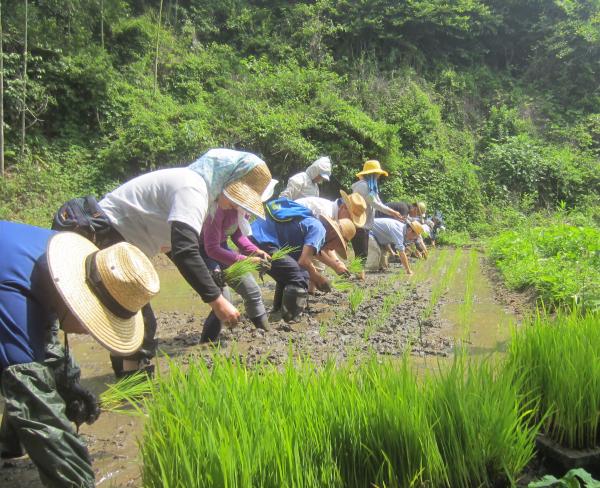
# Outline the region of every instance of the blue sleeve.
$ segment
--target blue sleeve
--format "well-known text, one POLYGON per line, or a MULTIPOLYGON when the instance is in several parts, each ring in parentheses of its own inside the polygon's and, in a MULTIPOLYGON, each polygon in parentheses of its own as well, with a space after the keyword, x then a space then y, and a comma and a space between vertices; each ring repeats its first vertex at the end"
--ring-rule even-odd
POLYGON ((301 225, 304 236, 304 245, 308 245, 314 247, 316 253, 319 253, 325 242, 326 230, 323 224, 317 218, 307 218, 302 221, 301 225))

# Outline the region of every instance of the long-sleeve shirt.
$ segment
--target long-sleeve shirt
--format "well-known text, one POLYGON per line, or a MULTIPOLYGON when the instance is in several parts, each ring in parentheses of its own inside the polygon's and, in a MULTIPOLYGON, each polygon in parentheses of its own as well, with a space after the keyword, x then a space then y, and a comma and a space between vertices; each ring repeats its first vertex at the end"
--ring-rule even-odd
POLYGON ((383 203, 380 198, 378 193, 370 192, 367 181, 363 180, 359 180, 352 185, 352 190, 355 192, 360 194, 365 200, 367 204, 366 216, 367 214, 366 222, 364 226, 365 229, 372 229, 374 222, 375 211, 378 210, 387 215, 391 215, 394 211, 383 203))
POLYGON ((241 233, 238 224, 238 214, 237 210, 224 210, 218 207, 213 218, 208 216, 205 220, 202 232, 202 240, 206 254, 211 258, 224 265, 228 266, 236 262, 257 251, 258 249, 250 240, 241 233), (223 246, 226 241, 229 235, 240 252, 236 252, 223 246))

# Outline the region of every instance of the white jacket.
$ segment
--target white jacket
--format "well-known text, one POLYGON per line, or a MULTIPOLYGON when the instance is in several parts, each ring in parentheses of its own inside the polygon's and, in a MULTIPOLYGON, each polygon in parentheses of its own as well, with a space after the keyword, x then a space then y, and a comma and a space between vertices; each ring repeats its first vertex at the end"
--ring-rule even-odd
POLYGON ((320 175, 325 177, 328 180, 332 170, 331 162, 329 157, 321 157, 315 161, 303 172, 297 174, 289 178, 287 186, 281 193, 279 197, 285 197, 291 200, 295 200, 304 197, 319 197, 319 188, 317 184, 313 182, 313 179, 320 175))

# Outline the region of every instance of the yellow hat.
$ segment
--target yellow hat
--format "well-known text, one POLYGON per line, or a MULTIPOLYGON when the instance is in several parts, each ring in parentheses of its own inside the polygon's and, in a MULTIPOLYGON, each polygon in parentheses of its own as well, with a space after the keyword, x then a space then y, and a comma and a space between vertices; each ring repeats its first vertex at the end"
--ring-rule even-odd
POLYGON ((421 235, 422 234, 424 230, 422 224, 417 221, 412 220, 414 221, 409 221, 408 223, 411 228, 417 235, 421 235))
POLYGON ((387 177, 388 175, 387 171, 382 170, 379 161, 375 160, 369 160, 364 163, 362 171, 356 174, 357 178, 358 177, 370 174, 377 174, 382 175, 387 177))
POLYGON ((48 241, 47 254, 50 275, 59 293, 77 322, 114 355, 127 356, 138 350, 142 343, 144 330, 141 308, 146 304, 158 293, 160 286, 158 275, 149 259, 136 247, 126 242, 122 242, 101 250, 87 239, 73 232, 61 232, 56 234, 48 241))
POLYGON ((361 228, 365 225, 367 217, 366 215, 367 205, 362 195, 354 192, 349 195, 344 191, 340 189, 340 194, 344 203, 348 209, 350 216, 350 218, 357 228, 361 228))

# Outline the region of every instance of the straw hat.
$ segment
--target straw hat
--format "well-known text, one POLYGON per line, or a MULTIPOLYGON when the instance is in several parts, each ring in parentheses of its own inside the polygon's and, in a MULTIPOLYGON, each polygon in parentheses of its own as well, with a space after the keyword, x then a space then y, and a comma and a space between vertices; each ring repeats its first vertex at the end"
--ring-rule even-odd
POLYGON ((266 164, 262 163, 257 165, 242 178, 230 184, 223 190, 223 194, 234 203, 245 210, 263 219, 265 218, 264 208, 262 202, 262 195, 268 187, 272 179, 271 174, 266 164))
POLYGON ((362 195, 354 192, 349 195, 344 191, 340 189, 340 195, 350 214, 350 218, 356 227, 361 228, 365 225, 367 217, 366 215, 367 205, 362 195))
POLYGON ((72 232, 62 232, 54 235, 48 243, 47 254, 50 275, 60 295, 71 312, 82 326, 101 344, 115 355, 126 356, 138 350, 142 343, 144 332, 143 319, 140 310, 154 296, 158 293, 160 287, 158 275, 147 257, 136 247, 128 243, 122 242, 101 250, 84 237, 72 232))
POLYGON ((408 223, 411 228, 417 235, 421 235, 422 234, 424 230, 422 225, 420 222, 416 221, 412 220, 414 221, 409 221, 408 223))
POLYGON ((357 177, 375 173, 381 175, 388 177, 388 173, 381 168, 379 161, 375 160, 369 160, 364 163, 362 171, 356 174, 357 177))
POLYGON ((343 259, 347 259, 347 242, 351 240, 356 234, 356 228, 353 222, 349 219, 341 219, 337 222, 324 215, 319 216, 321 222, 326 226, 326 230, 333 230, 336 237, 336 243, 334 249, 343 259))
POLYGON ((416 206, 418 209, 421 216, 425 215, 426 211, 426 204, 423 202, 418 202, 417 201, 416 206))

